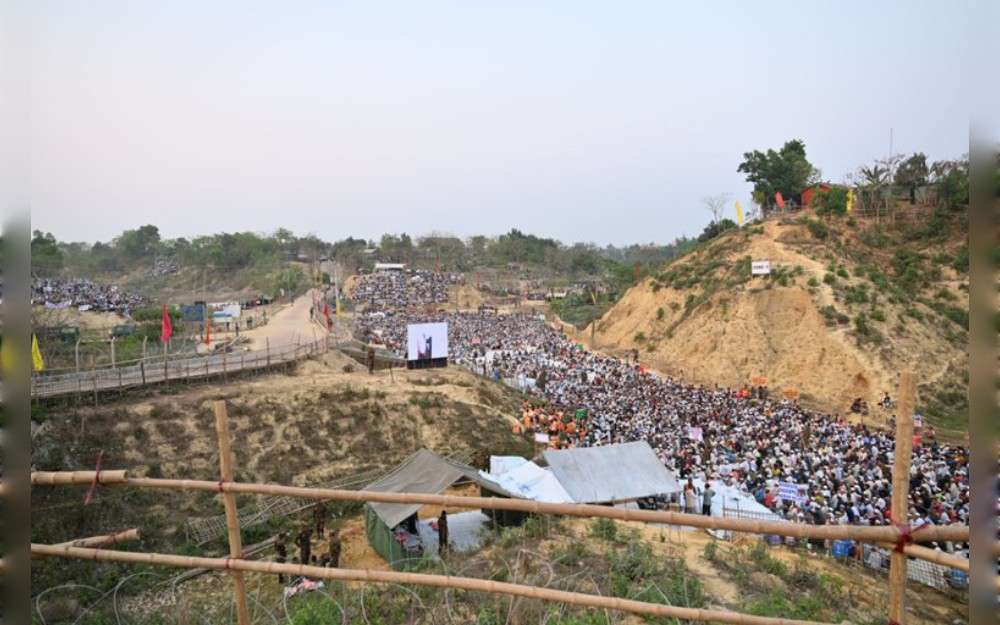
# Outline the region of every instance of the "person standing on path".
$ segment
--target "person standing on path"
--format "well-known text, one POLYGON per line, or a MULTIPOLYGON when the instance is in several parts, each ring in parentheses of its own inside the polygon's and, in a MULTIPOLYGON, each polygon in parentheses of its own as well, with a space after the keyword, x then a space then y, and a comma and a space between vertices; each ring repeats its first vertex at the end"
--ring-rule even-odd
POLYGON ((707 481, 705 489, 703 492, 702 515, 707 516, 711 516, 711 506, 715 491, 711 487, 711 483, 707 481))

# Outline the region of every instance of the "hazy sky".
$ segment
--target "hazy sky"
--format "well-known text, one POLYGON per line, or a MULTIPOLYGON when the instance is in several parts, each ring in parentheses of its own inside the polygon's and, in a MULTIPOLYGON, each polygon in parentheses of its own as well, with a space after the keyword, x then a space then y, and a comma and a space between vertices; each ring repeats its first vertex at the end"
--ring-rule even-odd
POLYGON ((969 18, 947 2, 711 2, 566 2, 562 3, 510 2, 328 2, 34 1, 32 11, 31 158, 33 226, 69 240, 106 240, 124 229, 155 222, 167 238, 236 230, 270 231, 282 227, 331 239, 395 232, 501 233, 513 227, 570 242, 666 242, 681 234, 697 234, 709 218, 699 199, 726 191, 748 203, 750 187, 736 171, 743 152, 802 138, 812 162, 834 181, 889 150, 889 129, 893 127, 896 152, 925 151, 930 159, 956 158, 968 150, 968 96, 963 70, 969 18))

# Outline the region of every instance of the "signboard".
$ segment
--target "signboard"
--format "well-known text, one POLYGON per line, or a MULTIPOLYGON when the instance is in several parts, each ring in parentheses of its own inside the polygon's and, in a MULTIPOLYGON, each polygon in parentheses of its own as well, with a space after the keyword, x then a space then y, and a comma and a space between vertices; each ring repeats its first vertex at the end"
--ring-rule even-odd
POLYGON ((785 388, 782 392, 785 398, 790 401, 795 400, 799 398, 799 393, 797 389, 793 388, 785 388))
POLYGON ((923 427, 924 423, 923 422, 923 416, 919 414, 915 413, 913 416, 913 426, 918 429, 923 427))
POLYGON ((550 438, 548 434, 542 433, 534 433, 534 442, 541 444, 547 444, 550 442, 550 438))
POLYGON ((769 383, 767 377, 761 376, 752 376, 750 380, 752 386, 765 386, 769 383))
POLYGON ((688 437, 693 440, 703 442, 703 431, 701 427, 688 427, 688 437))
POLYGON ((770 260, 760 260, 758 261, 752 261, 751 266, 751 274, 755 276, 758 275, 770 275, 770 260))
POLYGON ((801 506, 806 500, 807 486, 788 482, 780 482, 778 488, 778 498, 787 501, 792 501, 801 506))
POLYGON ((444 359, 448 358, 448 322, 438 322, 436 323, 411 324, 407 325, 407 361, 413 361, 444 359))

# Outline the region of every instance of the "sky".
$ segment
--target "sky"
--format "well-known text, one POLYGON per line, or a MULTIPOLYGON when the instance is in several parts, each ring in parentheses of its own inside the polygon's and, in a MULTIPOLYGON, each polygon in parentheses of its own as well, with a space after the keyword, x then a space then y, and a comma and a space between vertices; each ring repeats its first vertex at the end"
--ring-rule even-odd
POLYGON ((280 227, 334 241, 347 236, 377 238, 383 233, 499 234, 514 228, 567 242, 662 243, 699 233, 711 217, 701 198, 726 192, 748 205, 751 187, 736 170, 744 153, 801 138, 824 179, 835 181, 890 150, 900 153, 924 151, 930 160, 958 158, 969 150, 968 86, 963 70, 970 20, 950 2, 863 2, 425 2, 37 1, 28 4, 31 19, 29 148, 32 227, 70 241, 106 241, 124 230, 153 222, 167 238, 231 231, 270 232, 280 227))

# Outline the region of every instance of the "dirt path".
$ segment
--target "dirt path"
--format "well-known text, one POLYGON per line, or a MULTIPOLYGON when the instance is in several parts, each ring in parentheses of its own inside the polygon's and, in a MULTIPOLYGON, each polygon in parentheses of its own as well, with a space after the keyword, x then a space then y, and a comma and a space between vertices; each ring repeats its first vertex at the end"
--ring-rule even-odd
POLYGON ((312 304, 313 291, 311 290, 294 300, 292 305, 274 314, 266 325, 242 333, 250 340, 250 349, 263 349, 268 339, 271 347, 289 345, 299 342, 305 343, 320 339, 320 329, 309 319, 309 310, 312 304))

